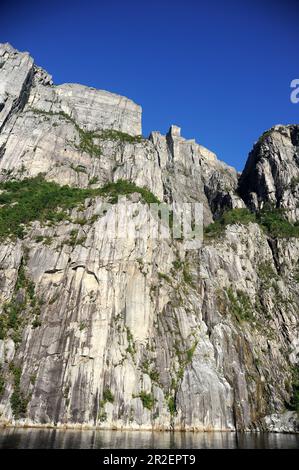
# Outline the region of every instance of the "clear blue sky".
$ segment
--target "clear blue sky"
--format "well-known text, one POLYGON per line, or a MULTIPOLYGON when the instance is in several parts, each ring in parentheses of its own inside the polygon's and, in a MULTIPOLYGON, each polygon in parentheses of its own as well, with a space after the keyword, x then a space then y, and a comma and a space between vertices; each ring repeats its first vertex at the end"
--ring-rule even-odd
POLYGON ((76 82, 122 94, 131 98, 143 106, 143 134, 148 135, 151 130, 166 132, 171 123, 182 126, 182 135, 196 140, 216 152, 219 158, 242 170, 252 144, 262 132, 277 123, 299 123, 299 106, 290 102, 290 81, 299 77, 299 2, 294 0, 219 0, 215 1, 177 0, 54 0, 48 1, 26 0, 1 0, 0 42, 9 42, 19 50, 28 50, 38 63, 52 74, 55 83, 76 82))

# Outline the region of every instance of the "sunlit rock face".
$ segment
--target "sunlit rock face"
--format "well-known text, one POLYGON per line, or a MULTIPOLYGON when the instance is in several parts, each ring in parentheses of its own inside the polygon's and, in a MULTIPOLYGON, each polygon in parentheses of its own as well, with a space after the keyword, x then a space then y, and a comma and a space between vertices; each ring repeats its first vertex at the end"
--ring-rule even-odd
POLYGON ((298 204, 299 192, 299 125, 276 125, 268 131, 264 133, 254 147, 249 157, 240 181, 240 193, 248 205, 256 210, 261 208, 267 204, 286 210, 287 215, 290 220, 297 221, 299 218, 299 208, 298 204))
MULTIPOLYGON (((0 422, 33 425, 91 426, 111 428, 198 430, 254 430, 296 431, 297 423, 292 403, 294 376, 299 353, 298 316, 298 277, 299 239, 294 237, 273 239, 256 223, 227 225, 220 237, 206 239, 200 248, 191 251, 179 240, 160 239, 148 237, 109 237, 114 218, 113 207, 105 205, 108 197, 98 194, 69 209, 59 221, 36 220, 27 226, 23 237, 1 238, 0 245, 0 422)), ((50 75, 35 64, 29 53, 20 53, 6 44, 0 46, 0 181, 22 180, 42 174, 46 180, 75 188, 92 189, 122 180, 130 181, 150 191, 158 200, 174 204, 200 202, 203 206, 204 224, 208 225, 228 209, 260 208, 268 200, 278 207, 289 208, 289 220, 298 220, 298 193, 296 188, 299 126, 280 126, 271 130, 264 140, 256 145, 240 178, 235 170, 217 159, 215 154, 194 141, 182 137, 180 127, 172 125, 166 136, 153 131, 148 138, 141 137, 141 108, 127 98, 79 85, 69 84, 54 86, 50 75)), ((141 233, 154 216, 138 191, 129 195, 131 216, 141 233)), ((125 227, 126 218, 118 220, 125 227)), ((2 197, 0 209, 6 205, 2 197)))

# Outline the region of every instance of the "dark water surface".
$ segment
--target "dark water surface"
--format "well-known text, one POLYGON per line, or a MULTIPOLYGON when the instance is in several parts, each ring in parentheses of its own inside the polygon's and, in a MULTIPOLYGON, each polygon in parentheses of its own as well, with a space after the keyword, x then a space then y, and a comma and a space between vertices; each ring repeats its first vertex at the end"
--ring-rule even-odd
POLYGON ((211 432, 207 433, 199 432, 164 432, 136 431, 82 430, 25 429, 15 428, 0 429, 0 449, 7 449, 16 448, 20 449, 29 448, 42 449, 49 448, 54 449, 69 448, 86 449, 119 449, 123 448, 138 449, 146 448, 153 449, 158 448, 173 449, 180 448, 209 449, 221 448, 225 449, 236 448, 242 449, 283 448, 299 448, 299 435, 292 434, 258 433, 211 432))

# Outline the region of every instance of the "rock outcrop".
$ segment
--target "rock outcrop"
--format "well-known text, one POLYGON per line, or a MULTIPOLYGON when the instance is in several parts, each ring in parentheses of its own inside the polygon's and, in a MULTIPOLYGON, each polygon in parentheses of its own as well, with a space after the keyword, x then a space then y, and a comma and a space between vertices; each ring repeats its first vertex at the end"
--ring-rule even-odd
POLYGON ((136 185, 136 191, 129 191, 131 217, 141 233, 153 216, 145 198, 174 204, 197 202, 202 203, 205 226, 218 221, 227 210, 243 213, 247 207, 258 213, 266 202, 286 210, 289 224, 298 220, 298 158, 299 126, 277 126, 256 144, 240 178, 235 170, 217 159, 216 155, 193 140, 183 139, 177 126, 172 126, 166 136, 154 131, 148 138, 141 137, 141 108, 126 98, 79 85, 53 85, 50 75, 34 64, 32 57, 5 44, 0 47, 0 209, 0 342, 0 422, 33 425, 91 426, 111 428, 197 430, 297 430, 295 393, 298 376, 299 240, 296 236, 274 237, 254 220, 224 225, 219 236, 208 237, 197 250, 188 250, 182 241, 144 237, 110 237, 109 232, 114 216, 113 207, 109 205, 109 189, 118 187, 117 182, 130 181, 136 185), (58 206, 56 215, 49 218, 38 212, 35 219, 9 233, 9 207, 19 216, 20 198, 13 202, 7 200, 9 192, 23 190, 4 183, 16 181, 32 181, 41 174, 44 182, 53 182, 51 197, 56 198, 54 189, 64 185, 81 189, 80 203, 58 206), (105 186, 107 193, 91 192, 105 186))
POLYGON ((240 193, 247 205, 257 211, 266 204, 279 208, 286 209, 289 220, 297 221, 299 217, 298 197, 299 199, 299 125, 290 125, 286 126, 278 125, 264 133, 254 147, 250 154, 244 170, 240 179, 240 193))

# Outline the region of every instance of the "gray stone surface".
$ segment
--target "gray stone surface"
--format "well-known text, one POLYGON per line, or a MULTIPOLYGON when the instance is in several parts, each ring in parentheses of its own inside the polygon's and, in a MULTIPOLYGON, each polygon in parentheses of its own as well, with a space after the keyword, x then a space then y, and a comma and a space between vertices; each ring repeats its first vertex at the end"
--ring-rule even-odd
MULTIPOLYGON (((37 298, 41 300, 40 326, 34 328, 30 311, 24 310, 25 323, 20 343, 16 342, 12 330, 0 342, 0 361, 4 385, 0 403, 0 422, 32 425, 93 426, 110 428, 200 430, 256 430, 297 431, 295 414, 286 414, 286 405, 291 399, 292 368, 297 363, 299 350, 298 317, 299 298, 296 277, 299 255, 299 239, 279 239, 273 244, 257 224, 229 225, 221 238, 208 241, 197 251, 187 251, 181 241, 124 238, 120 240, 108 238, 108 228, 113 220, 113 208, 102 214, 103 198, 85 201, 84 207, 73 209, 68 220, 52 225, 32 223, 23 239, 2 241, 0 249, 0 315, 12 298, 21 264, 34 284, 37 298), (20 389, 28 404, 26 413, 18 421, 13 417, 10 399, 15 388, 10 363, 21 367, 20 389), (72 245, 67 242, 73 230, 77 230, 79 243, 72 245), (108 389, 114 397, 110 401, 104 396, 108 389), (239 309, 246 319, 238 320, 239 309), (236 305, 236 294, 241 300, 236 305)), ((299 132, 295 125, 272 131, 266 143, 255 149, 240 180, 244 200, 237 194, 238 175, 235 170, 217 159, 215 154, 192 140, 184 140, 178 127, 173 125, 166 136, 154 131, 148 139, 99 138, 92 133, 93 145, 100 147, 102 153, 95 155, 80 146, 81 132, 111 129, 135 136, 141 133, 141 109, 127 98, 77 85, 53 86, 50 75, 35 65, 28 54, 19 53, 6 44, 0 47, 1 123, 1 140, 0 179, 31 177, 43 172, 48 180, 80 187, 100 186, 109 181, 127 179, 152 191, 161 201, 178 203, 196 201, 204 204, 204 224, 210 223, 227 208, 246 207, 244 203, 260 205, 264 200, 273 198, 273 190, 288 182, 288 171, 297 176, 296 159, 299 132), (278 162, 279 177, 268 171, 272 161, 278 162), (262 175, 258 185, 254 183, 257 174, 262 175), (257 155, 262 151, 267 153, 260 159, 257 155)), ((135 220, 141 231, 153 215, 137 194, 133 194, 135 220)), ((288 203, 292 206, 292 218, 297 217, 295 189, 288 203)), ((279 204, 286 200, 286 189, 279 204)))
POLYGON ((299 198, 299 125, 276 125, 261 136, 249 156, 247 163, 240 180, 240 192, 247 204, 254 209, 262 208, 267 203, 276 206, 285 210, 289 220, 296 221, 299 217, 298 196, 299 198))

